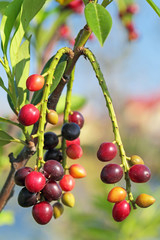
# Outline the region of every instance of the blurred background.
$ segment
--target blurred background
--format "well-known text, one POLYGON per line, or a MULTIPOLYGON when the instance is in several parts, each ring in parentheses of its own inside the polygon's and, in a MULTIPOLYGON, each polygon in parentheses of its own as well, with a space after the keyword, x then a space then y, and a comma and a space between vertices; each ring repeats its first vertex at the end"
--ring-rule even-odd
MULTIPOLYGON (((159 59, 160 53, 160 19, 151 8, 146 1, 136 0, 139 10, 133 17, 134 25, 138 34, 138 38, 132 41, 128 41, 128 33, 124 25, 119 16, 119 10, 114 0, 107 8, 111 15, 113 20, 113 25, 110 33, 103 47, 100 47, 99 43, 94 36, 88 41, 86 46, 90 48, 96 56, 99 62, 112 98, 119 124, 121 136, 128 157, 135 154, 141 156, 145 163, 152 171, 152 178, 149 183, 141 184, 132 184, 132 190, 135 197, 142 193, 146 193, 152 195, 156 200, 155 204, 147 209, 141 209, 133 210, 128 218, 123 223, 117 223, 112 220, 112 209, 113 205, 107 201, 107 194, 112 186, 101 183, 99 175, 104 164, 98 161, 96 155, 99 146, 102 142, 114 140, 111 124, 100 87, 89 62, 82 57, 76 66, 75 79, 73 90, 74 94, 80 96, 86 100, 80 110, 85 119, 85 124, 81 132, 81 144, 84 154, 76 163, 80 163, 87 170, 87 177, 76 181, 76 186, 73 191, 76 201, 75 207, 71 209, 66 207, 62 216, 56 220, 53 219, 50 223, 44 226, 40 226, 32 219, 31 208, 24 209, 18 206, 17 199, 20 187, 16 186, 14 195, 9 201, 5 208, 5 212, 0 214, 0 239, 5 240, 13 239, 34 240, 50 239, 69 240, 104 240, 108 239, 141 240, 158 240, 160 237, 160 209, 159 204, 160 186, 159 188, 160 178, 159 164, 160 158, 160 63, 159 59)), ((85 19, 82 13, 77 13, 73 12, 64 19, 70 31, 69 37, 59 36, 59 32, 60 28, 58 28, 56 36, 62 37, 60 41, 53 40, 51 46, 50 51, 43 57, 47 59, 51 56, 60 48, 66 46, 72 47, 72 41, 79 31, 85 24, 85 19)), ((31 63, 30 74, 40 72, 43 67, 43 61, 39 59, 44 50, 40 44, 40 40, 42 36, 36 35, 37 39, 33 37, 33 44, 31 48, 31 63)), ((20 149, 16 145, 12 144, 0 149, 1 154, 0 163, 1 172, 0 177, 0 187, 2 187, 9 170, 8 154, 13 150, 16 156, 20 149)), ((14 119, 15 117, 11 111, 7 102, 6 96, 1 89, 0 103, 1 116, 9 116, 14 119)), ((46 35, 50 28, 53 18, 51 14, 44 23, 43 27, 46 35)), ((49 0, 46 11, 57 8, 59 4, 49 0)), ((35 33, 37 17, 33 22, 28 32, 35 33)), ((59 133, 61 125, 53 129, 50 125, 47 128, 59 133)), ((35 158, 33 157, 26 166, 33 166, 35 158)), ((8 131, 13 134, 17 131, 9 126, 8 131)), ((1 75, 4 81, 6 77, 2 69, 0 68, 1 75)), ((120 159, 117 155, 115 162, 120 163, 120 159)), ((125 183, 121 180, 120 185, 125 187, 125 183)), ((4 124, 2 127, 7 128, 4 124)), ((158 4, 159 1, 154 1, 158 4)))

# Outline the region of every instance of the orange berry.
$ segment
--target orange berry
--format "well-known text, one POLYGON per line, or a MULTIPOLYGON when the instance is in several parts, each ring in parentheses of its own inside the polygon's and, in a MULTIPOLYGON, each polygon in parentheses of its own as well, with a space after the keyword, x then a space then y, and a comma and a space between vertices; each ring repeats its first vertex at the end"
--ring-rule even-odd
POLYGON ((109 193, 107 199, 109 202, 116 203, 122 201, 126 198, 127 194, 126 190, 124 188, 120 187, 114 187, 109 193))
POLYGON ((87 174, 85 168, 84 170, 84 166, 83 168, 80 164, 74 164, 70 166, 69 171, 70 175, 74 178, 82 178, 86 176, 87 174))
POLYGON ((146 208, 152 205, 155 201, 154 197, 151 196, 147 194, 143 193, 139 195, 136 199, 136 203, 139 207, 144 208, 146 208))
POLYGON ((47 122, 48 122, 53 125, 56 125, 58 122, 58 116, 57 112, 53 110, 49 110, 49 112, 47 114, 46 118, 47 122))

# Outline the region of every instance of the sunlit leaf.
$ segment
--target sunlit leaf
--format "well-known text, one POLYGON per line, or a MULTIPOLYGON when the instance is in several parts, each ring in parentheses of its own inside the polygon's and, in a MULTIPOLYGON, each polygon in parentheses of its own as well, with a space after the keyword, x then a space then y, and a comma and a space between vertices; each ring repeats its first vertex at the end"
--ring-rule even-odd
POLYGON ((19 19, 19 23, 15 33, 11 41, 10 52, 11 63, 13 67, 15 67, 17 59, 17 55, 19 50, 20 45, 25 33, 30 22, 41 8, 44 4, 47 1, 45 0, 24 0, 22 5, 19 19))
POLYGON ((85 10, 85 15, 87 22, 87 23, 98 39, 101 45, 103 45, 111 29, 112 23, 112 19, 108 11, 102 6, 98 4, 94 3, 90 3, 86 5, 85 10))
POLYGON ((28 92, 26 88, 26 79, 27 79, 29 75, 30 61, 30 40, 25 40, 21 46, 20 46, 17 57, 16 61, 17 63, 15 67, 15 74, 17 89, 19 98, 19 102, 18 104, 20 108, 25 104, 27 96, 27 92, 28 92))
POLYGON ((16 19, 20 11, 21 5, 23 1, 24 0, 14 0, 5 8, 3 17, 2 18, 0 29, 1 29, 1 33, 2 49, 4 53, 5 55, 7 51, 7 49, 8 43, 10 35, 16 19))

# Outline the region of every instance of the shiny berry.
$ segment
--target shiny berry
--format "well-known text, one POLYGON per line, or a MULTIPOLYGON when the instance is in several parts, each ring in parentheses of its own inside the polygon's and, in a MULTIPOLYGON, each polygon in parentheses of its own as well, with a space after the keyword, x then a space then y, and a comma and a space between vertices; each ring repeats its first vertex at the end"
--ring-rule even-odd
POLYGON ((32 171, 33 171, 33 169, 29 167, 23 167, 19 169, 18 169, 15 174, 14 178, 15 184, 21 186, 25 186, 25 179, 28 174, 32 171))
POLYGON ((58 145, 59 141, 57 135, 53 132, 46 132, 44 135, 44 149, 48 150, 51 149, 52 149, 58 145))
POLYGON ((63 193, 61 198, 62 202, 65 206, 72 207, 74 207, 75 203, 75 199, 74 195, 70 192, 66 192, 64 193, 63 193))
POLYGON ((43 88, 45 80, 43 76, 42 75, 34 74, 30 76, 29 76, 26 82, 26 86, 28 90, 33 91, 37 91, 43 88))
POLYGON ((125 200, 122 201, 117 203, 115 203, 115 204, 112 211, 112 215, 115 221, 120 222, 124 220, 130 213, 131 209, 130 204, 125 200))
POLYGON ((46 224, 51 220, 53 213, 53 209, 51 205, 47 202, 45 201, 41 201, 43 202, 40 202, 34 205, 32 209, 32 213, 33 217, 37 223, 42 225, 46 224))
POLYGON ((69 170, 69 174, 74 178, 82 178, 86 177, 87 174, 85 168, 84 170, 84 166, 83 168, 80 164, 74 164, 70 166, 69 170))
POLYGON ((56 181, 49 181, 45 186, 42 191, 43 195, 44 196, 46 200, 50 202, 54 200, 58 200, 61 196, 62 195, 62 191, 59 185, 56 181))
POLYGON ((22 207, 29 207, 35 205, 37 201, 37 195, 36 193, 32 193, 27 190, 25 186, 24 189, 23 187, 19 193, 18 198, 18 204, 22 207))
POLYGON ((97 153, 97 157, 100 161, 104 162, 107 161, 111 161, 114 157, 115 159, 115 157, 117 153, 117 148, 115 144, 111 142, 105 142, 101 144, 99 148, 97 153))
POLYGON ((28 190, 28 191, 33 192, 37 192, 41 191, 44 187, 46 183, 46 180, 44 176, 41 172, 33 171, 27 175, 25 179, 25 185, 28 190))
POLYGON ((58 116, 57 112, 53 110, 49 110, 49 111, 46 116, 46 118, 47 122, 48 122, 53 125, 56 125, 58 122, 58 116))
POLYGON ((80 127, 75 123, 67 123, 63 124, 61 131, 63 137, 67 140, 73 140, 79 137, 80 133, 80 127))
POLYGON ((69 115, 69 122, 73 122, 77 124, 80 128, 82 128, 84 124, 84 119, 83 115, 79 112, 77 111, 75 111, 70 114, 69 115))
POLYGON ((83 151, 80 145, 76 144, 73 144, 69 145, 66 149, 66 153, 68 157, 72 159, 76 159, 80 158, 83 154, 83 151))
POLYGON ((127 195, 127 193, 125 189, 121 187, 114 187, 109 193, 107 199, 108 201, 114 203, 119 202, 125 199, 127 195))
POLYGON ((23 106, 20 111, 18 115, 18 120, 21 124, 25 126, 29 126, 34 124, 39 120, 40 114, 39 110, 32 104, 27 104, 23 106))
POLYGON ((105 166, 104 167, 101 172, 101 176, 100 176, 102 181, 105 183, 110 184, 115 183, 121 180, 121 179, 123 175, 123 170, 120 165, 116 164, 109 164, 105 166))
POLYGON ((135 201, 138 206, 142 208, 146 208, 150 206, 155 202, 155 198, 147 194, 142 193, 142 194, 139 195, 136 199, 136 201, 135 201))
POLYGON ((47 151, 46 152, 44 156, 44 161, 53 160, 59 161, 59 163, 62 159, 62 152, 60 150, 56 149, 51 149, 47 151))
POLYGON ((57 181, 61 180, 64 174, 64 170, 62 166, 58 161, 54 160, 48 160, 44 165, 44 170, 48 175, 49 173, 50 179, 51 179, 55 181, 57 181))
POLYGON ((142 183, 146 182, 150 179, 151 175, 150 169, 145 165, 141 164, 137 164, 135 165, 134 165, 130 168, 128 174, 129 172, 129 176, 132 181, 138 183, 142 183))
POLYGON ((142 158, 137 155, 133 155, 132 154, 131 159, 130 161, 132 165, 141 164, 145 165, 144 164, 144 162, 142 158))
POLYGON ((63 190, 67 192, 67 191, 71 191, 74 187, 75 186, 75 182, 74 178, 70 175, 64 175, 62 179, 61 179, 59 183, 62 190, 63 190))
POLYGON ((64 208, 62 204, 59 202, 57 202, 53 204, 53 215, 55 219, 59 218, 63 213, 64 212, 64 208))
POLYGON ((79 137, 77 138, 76 139, 71 141, 67 140, 66 141, 66 145, 67 147, 72 144, 76 144, 80 145, 80 138, 79 137))

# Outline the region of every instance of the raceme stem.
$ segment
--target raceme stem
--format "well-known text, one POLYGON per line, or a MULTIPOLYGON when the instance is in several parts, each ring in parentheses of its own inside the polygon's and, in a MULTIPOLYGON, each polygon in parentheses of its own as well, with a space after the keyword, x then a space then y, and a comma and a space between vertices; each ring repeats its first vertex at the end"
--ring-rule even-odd
POLYGON ((37 167, 40 168, 43 161, 43 155, 44 137, 44 132, 46 121, 47 106, 48 98, 50 93, 50 89, 52 82, 53 77, 56 67, 58 64, 61 58, 64 54, 69 54, 73 51, 70 48, 66 47, 64 47, 58 51, 53 59, 47 72, 48 72, 48 76, 45 85, 42 99, 42 103, 40 107, 40 118, 39 122, 38 131, 37 130, 38 137, 37 160, 37 167))
POLYGON ((106 103, 106 105, 108 109, 110 118, 111 118, 114 136, 115 136, 115 140, 118 146, 122 164, 124 169, 125 175, 126 185, 126 189, 128 194, 128 198, 133 204, 134 206, 134 201, 133 196, 131 192, 131 187, 130 180, 128 176, 129 165, 128 164, 126 157, 126 155, 121 138, 118 125, 116 116, 112 102, 108 89, 99 65, 95 57, 92 52, 88 49, 84 48, 83 52, 90 62, 94 70, 100 86, 102 90, 106 103))
MULTIPOLYGON (((70 79, 67 85, 67 90, 65 103, 64 116, 64 123, 68 122, 68 119, 69 113, 71 109, 71 102, 72 90, 73 86, 74 76, 75 66, 71 73, 70 79)), ((66 141, 62 136, 62 150, 63 162, 62 164, 65 170, 67 167, 67 163, 66 148, 66 141)))

